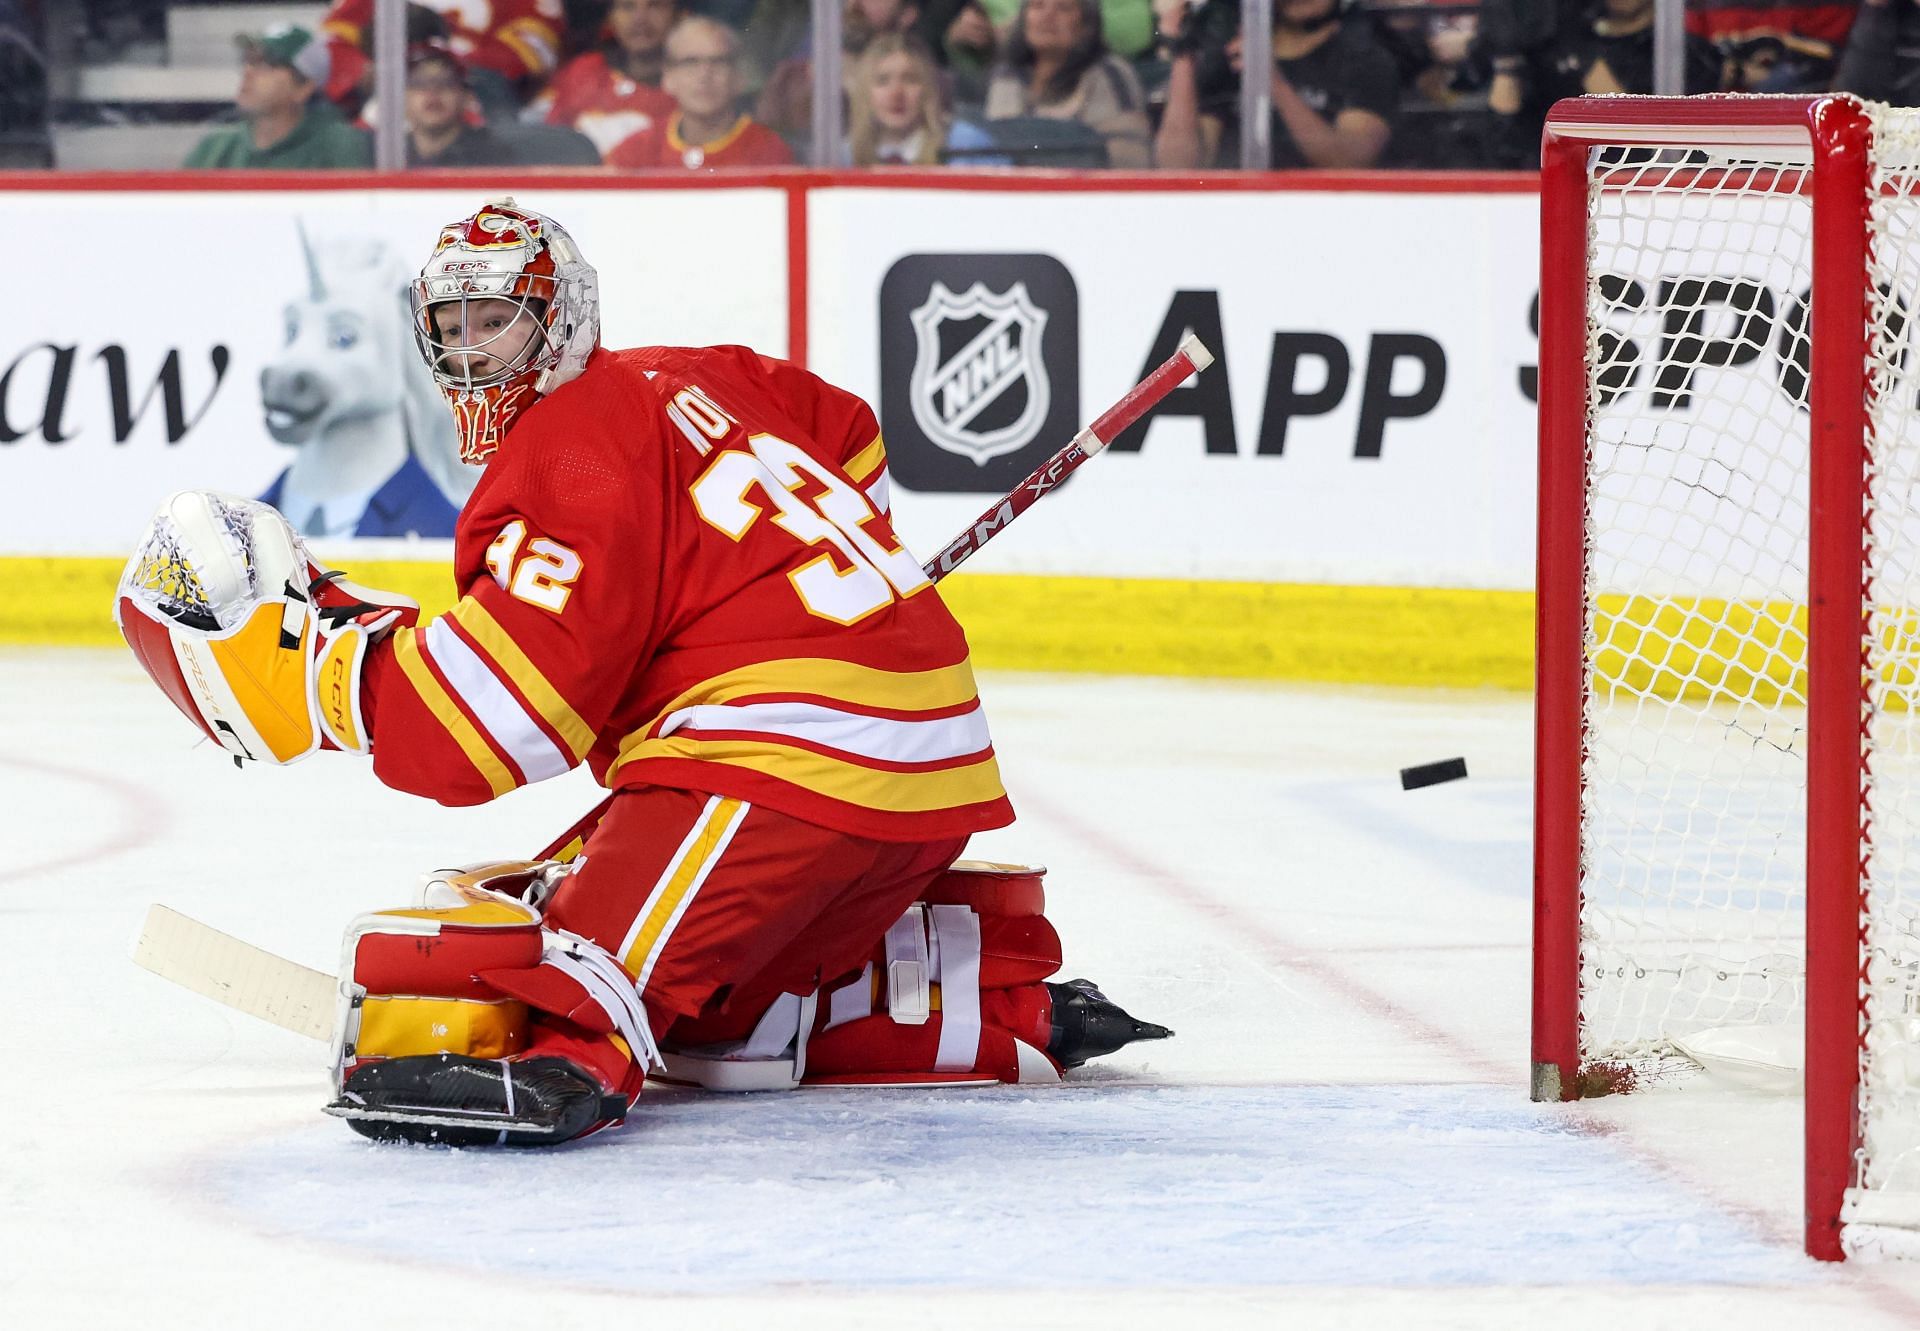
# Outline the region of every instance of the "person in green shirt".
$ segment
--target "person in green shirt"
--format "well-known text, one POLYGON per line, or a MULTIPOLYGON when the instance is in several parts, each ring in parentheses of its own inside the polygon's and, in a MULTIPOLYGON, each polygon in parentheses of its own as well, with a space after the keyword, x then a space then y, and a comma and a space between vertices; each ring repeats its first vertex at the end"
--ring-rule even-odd
POLYGON ((369 135, 350 126, 320 93, 331 70, 331 57, 326 44, 304 28, 288 25, 238 39, 243 61, 241 82, 234 102, 242 122, 212 131, 195 146, 183 165, 188 169, 240 168, 278 169, 365 168, 373 164, 369 135))

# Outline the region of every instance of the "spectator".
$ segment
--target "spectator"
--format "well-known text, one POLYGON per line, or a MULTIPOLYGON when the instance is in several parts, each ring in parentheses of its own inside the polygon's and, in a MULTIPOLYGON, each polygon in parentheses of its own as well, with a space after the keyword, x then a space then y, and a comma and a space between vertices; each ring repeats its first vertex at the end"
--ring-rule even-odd
POLYGON ((1143 90, 1131 66, 1109 52, 1103 41, 1100 0, 1025 0, 1002 45, 1002 56, 988 84, 985 113, 990 122, 1032 117, 1080 123, 1104 139, 1109 164, 1118 167, 1142 167, 1149 164, 1149 130, 1143 90))
POLYGON ((553 126, 569 126, 591 139, 603 156, 622 141, 666 119, 674 110, 673 98, 661 88, 666 35, 684 13, 678 0, 615 0, 606 20, 610 39, 598 50, 580 55, 566 65, 533 104, 533 110, 553 126))
POLYGON ((468 167, 510 164, 513 152, 484 124, 471 94, 465 64, 448 48, 424 45, 409 50, 405 103, 408 167, 468 167))
POLYGON ((626 139, 606 155, 608 165, 633 168, 785 165, 794 160, 782 138, 738 110, 740 80, 737 39, 731 29, 713 20, 691 15, 677 23, 667 38, 663 89, 673 97, 677 107, 664 124, 658 123, 626 139))
POLYGON ((183 164, 189 169, 218 168, 298 169, 371 166, 371 145, 367 135, 350 127, 319 91, 327 82, 332 67, 329 47, 304 28, 283 25, 259 35, 239 38, 244 67, 234 105, 244 123, 212 131, 196 145, 183 164))
MULTIPOLYGON (((551 76, 559 62, 564 14, 562 0, 486 0, 478 5, 469 0, 429 0, 424 4, 409 4, 409 10, 427 9, 439 18, 447 45, 467 63, 473 91, 490 115, 510 114, 551 76)), ((337 97, 341 84, 366 86, 371 81, 369 47, 375 0, 334 0, 321 26, 330 39, 333 56, 342 76, 329 91, 337 97)), ((415 17, 409 13, 410 37, 415 36, 415 17)))
MULTIPOLYGON (((1364 23, 1344 20, 1342 0, 1275 0, 1271 68, 1270 164, 1276 168, 1362 169, 1377 165, 1389 142, 1399 103, 1399 68, 1364 23)), ((1223 90, 1218 72, 1201 84, 1201 51, 1185 37, 1185 0, 1162 0, 1158 13, 1170 60, 1167 101, 1155 147, 1160 165, 1182 169, 1237 162, 1237 120, 1238 98, 1237 77, 1223 90)), ((1227 47, 1228 69, 1238 72, 1244 45, 1237 35, 1227 47)))
POLYGON ((1914 0, 1864 0, 1840 59, 1833 83, 1834 89, 1902 106, 1920 106, 1920 5, 1914 0))
MULTIPOLYGON (((1653 93, 1653 29, 1656 0, 1601 0, 1589 17, 1564 27, 1547 77, 1547 102, 1588 93, 1653 93)), ((1722 62, 1713 44, 1689 33, 1684 47, 1684 91, 1690 95, 1720 89, 1723 77, 1722 62)))
POLYGON ((1486 93, 1489 77, 1488 61, 1477 37, 1478 11, 1464 11, 1445 0, 1427 0, 1423 4, 1387 11, 1369 10, 1374 32, 1398 65, 1402 95, 1387 150, 1378 163, 1382 168, 1471 169, 1494 166, 1486 93))
MULTIPOLYGON (((959 84, 967 89, 983 89, 1019 14, 1019 0, 966 0, 958 5, 940 0, 929 0, 929 9, 937 16, 944 16, 939 29, 943 53, 959 84)), ((1130 62, 1148 52, 1154 40, 1153 8, 1149 0, 1101 0, 1101 32, 1108 51, 1130 62)))
POLYGON ((0 0, 0 168, 45 168, 53 165, 48 123, 48 90, 44 27, 37 0, 0 0))
POLYGON ((915 38, 897 32, 876 36, 868 45, 853 70, 849 89, 850 123, 847 161, 854 165, 932 165, 946 160, 949 152, 965 153, 964 165, 1006 165, 1006 158, 977 152, 994 146, 992 137, 975 124, 948 116, 940 102, 938 72, 929 50, 915 38))
MULTIPOLYGON (((800 50, 774 67, 756 102, 755 119, 782 135, 789 143, 804 142, 811 133, 813 104, 811 44, 810 37, 800 50)), ((909 33, 919 18, 919 8, 908 0, 846 0, 842 25, 843 77, 850 82, 857 59, 879 35, 909 33)))
POLYGON ((1855 15, 1856 0, 1691 0, 1686 18, 1687 31, 1716 44, 1726 65, 1726 85, 1731 91, 1788 93, 1823 91, 1830 86, 1836 61, 1855 15))

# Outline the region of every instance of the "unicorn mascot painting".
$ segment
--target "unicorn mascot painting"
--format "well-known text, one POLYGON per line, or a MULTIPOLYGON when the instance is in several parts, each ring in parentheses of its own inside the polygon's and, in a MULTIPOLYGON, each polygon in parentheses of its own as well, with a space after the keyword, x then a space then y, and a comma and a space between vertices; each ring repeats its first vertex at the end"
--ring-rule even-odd
POLYGON ((452 537, 458 510, 481 473, 459 463, 452 420, 428 370, 410 347, 405 292, 409 271, 377 237, 343 237, 316 248, 302 226, 300 240, 307 280, 305 291, 286 304, 283 352, 260 375, 266 430, 276 442, 297 447, 300 452, 260 498, 282 511, 304 536, 316 537, 452 537))

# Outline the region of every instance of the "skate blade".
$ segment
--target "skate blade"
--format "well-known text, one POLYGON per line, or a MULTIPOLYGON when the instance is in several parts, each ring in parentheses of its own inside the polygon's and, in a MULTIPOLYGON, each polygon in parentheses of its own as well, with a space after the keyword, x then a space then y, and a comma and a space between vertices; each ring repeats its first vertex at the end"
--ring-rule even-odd
POLYGON ((323 1112, 337 1118, 427 1125, 432 1126, 497 1128, 514 1132, 548 1136, 557 1135, 559 1125, 531 1122, 502 1114, 481 1112, 464 1113, 443 1110, 419 1111, 400 1109, 381 1109, 337 1101, 323 1106, 323 1112))

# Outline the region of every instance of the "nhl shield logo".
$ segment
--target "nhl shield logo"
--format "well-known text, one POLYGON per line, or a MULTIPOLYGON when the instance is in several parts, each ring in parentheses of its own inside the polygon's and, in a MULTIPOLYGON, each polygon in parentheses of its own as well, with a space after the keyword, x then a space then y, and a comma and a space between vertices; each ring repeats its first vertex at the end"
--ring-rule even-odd
POLYGON ((1043 346, 1049 314, 1032 299, 1024 282, 1016 281, 1000 294, 978 281, 957 294, 940 281, 933 282, 926 302, 910 312, 917 345, 908 394, 914 420, 930 443, 984 467, 991 459, 1022 449, 1034 439, 1051 408, 1051 387, 1043 346))

